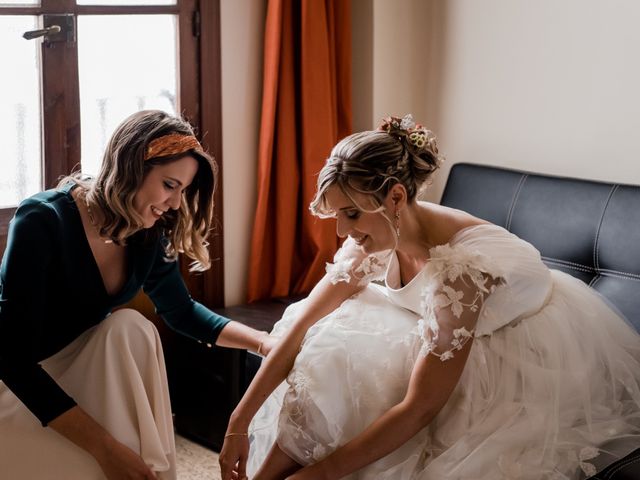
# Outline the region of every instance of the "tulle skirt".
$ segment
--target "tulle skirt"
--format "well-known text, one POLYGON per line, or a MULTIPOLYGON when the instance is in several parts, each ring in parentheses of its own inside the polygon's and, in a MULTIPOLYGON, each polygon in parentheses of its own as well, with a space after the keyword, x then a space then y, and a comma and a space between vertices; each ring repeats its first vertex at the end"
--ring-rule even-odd
MULTIPOLYGON (((435 419, 402 447, 346 478, 353 479, 452 479, 485 480, 508 479, 581 479, 640 446, 640 335, 593 290, 570 276, 553 270, 553 291, 540 312, 514 321, 491 334, 475 338, 465 369, 453 394, 435 419)), ((286 382, 279 387, 259 411, 251 426, 252 439, 249 472, 256 471, 274 441, 302 466, 316 462, 354 437, 404 396, 420 345, 416 330, 417 315, 391 304, 382 288, 372 284, 310 329, 286 382)), ((293 305, 274 329, 276 336, 288 328, 300 305, 293 305)))
MULTIPOLYGON (((175 462, 175 446, 166 374, 160 338, 153 324, 133 310, 126 309, 115 312, 99 324, 85 332, 61 351, 42 362, 44 368, 80 406, 118 440, 140 455, 162 480, 176 479, 175 462)), ((0 478, 15 480, 102 480, 106 478, 92 456, 50 428, 43 428, 35 416, 0 381, 0 478)))

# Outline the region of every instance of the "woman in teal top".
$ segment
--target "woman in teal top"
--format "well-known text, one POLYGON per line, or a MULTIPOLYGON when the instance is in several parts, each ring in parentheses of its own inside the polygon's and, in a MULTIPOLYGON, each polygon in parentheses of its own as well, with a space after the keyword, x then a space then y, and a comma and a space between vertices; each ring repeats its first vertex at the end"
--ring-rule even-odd
MULTIPOLYGON (((159 478, 175 478, 173 442, 166 393, 166 379, 161 352, 142 356, 143 366, 126 364, 131 349, 135 358, 144 347, 132 347, 131 332, 124 334, 126 341, 109 348, 115 334, 101 331, 121 322, 125 330, 138 323, 154 345, 157 332, 135 312, 126 310, 110 315, 113 309, 130 301, 142 287, 166 323, 179 332, 208 343, 267 352, 271 347, 265 343, 266 335, 220 316, 191 299, 180 274, 176 257, 181 252, 193 260, 192 270, 205 270, 210 265, 205 239, 211 226, 216 172, 215 162, 202 150, 188 123, 159 111, 138 112, 124 121, 113 135, 105 153, 102 168, 95 181, 69 177, 56 189, 34 195, 19 206, 10 225, 7 245, 0 270, 0 379, 42 424, 55 430, 92 455, 108 479, 157 478, 153 470, 165 472, 159 478), (135 440, 122 440, 106 426, 110 421, 87 413, 95 407, 83 404, 61 385, 65 380, 54 376, 56 354, 69 357, 68 350, 88 349, 92 359, 96 351, 105 352, 80 366, 80 384, 96 381, 92 363, 98 363, 108 378, 101 379, 108 397, 122 382, 117 376, 138 368, 146 378, 149 358, 158 358, 157 377, 137 387, 125 387, 120 397, 133 398, 138 409, 138 396, 149 397, 150 418, 164 417, 165 421, 155 421, 163 439, 167 461, 145 459, 145 445, 134 448, 150 435, 144 431, 135 440), (112 356, 126 363, 114 367, 112 356), (160 416, 156 404, 166 404, 160 416), (116 370, 115 381, 109 380, 116 370)), ((4 428, 1 401, 0 397, 0 428, 4 428)), ((137 419, 148 415, 136 410, 137 419)), ((67 364, 60 369, 73 371, 67 364)))

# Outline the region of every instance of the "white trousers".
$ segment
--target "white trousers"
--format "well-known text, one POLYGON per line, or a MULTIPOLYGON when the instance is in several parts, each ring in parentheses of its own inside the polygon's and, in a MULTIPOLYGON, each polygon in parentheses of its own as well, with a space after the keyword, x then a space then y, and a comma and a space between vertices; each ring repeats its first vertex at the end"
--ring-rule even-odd
MULTIPOLYGON (((79 405, 118 440, 140 455, 162 480, 176 480, 175 445, 165 365, 159 335, 154 325, 135 310, 125 309, 116 311, 96 326, 85 332, 61 351, 42 362, 42 366, 79 405)), ((37 419, 4 384, 0 381, 0 479, 15 480, 105 480, 97 461, 85 451, 51 429, 42 427, 37 419)))

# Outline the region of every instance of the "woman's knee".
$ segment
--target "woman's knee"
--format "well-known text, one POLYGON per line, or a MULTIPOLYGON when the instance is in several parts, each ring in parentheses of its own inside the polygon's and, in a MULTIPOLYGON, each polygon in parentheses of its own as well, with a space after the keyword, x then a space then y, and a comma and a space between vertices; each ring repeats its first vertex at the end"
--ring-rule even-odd
POLYGON ((158 335, 155 325, 140 313, 134 309, 124 308, 116 311, 111 314, 102 321, 99 328, 105 332, 111 338, 120 341, 124 340, 128 342, 135 341, 142 341, 146 343, 156 343, 158 335))

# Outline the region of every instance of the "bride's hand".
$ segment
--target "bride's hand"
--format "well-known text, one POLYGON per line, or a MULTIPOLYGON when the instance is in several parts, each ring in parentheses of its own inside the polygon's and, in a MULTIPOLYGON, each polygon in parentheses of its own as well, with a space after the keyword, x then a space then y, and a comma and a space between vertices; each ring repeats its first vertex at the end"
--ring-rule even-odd
POLYGON ((219 462, 221 469, 221 476, 222 480, 229 480, 242 479, 246 478, 246 466, 249 450, 249 443, 248 436, 244 435, 232 435, 225 437, 222 449, 219 456, 219 462))

